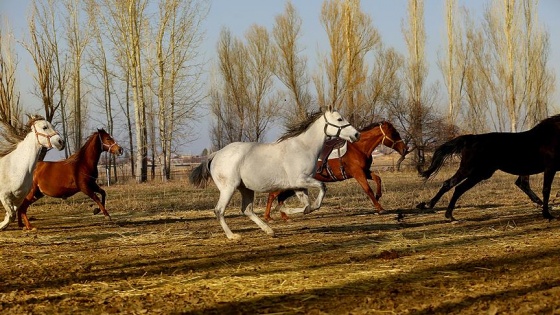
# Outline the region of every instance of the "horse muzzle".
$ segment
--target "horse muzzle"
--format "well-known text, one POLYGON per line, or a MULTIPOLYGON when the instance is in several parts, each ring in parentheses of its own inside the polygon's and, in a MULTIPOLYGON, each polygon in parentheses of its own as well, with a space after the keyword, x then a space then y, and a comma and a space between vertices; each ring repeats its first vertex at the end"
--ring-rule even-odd
POLYGON ((64 149, 65 147, 65 142, 61 137, 57 135, 58 136, 53 137, 50 139, 50 143, 52 147, 54 147, 60 151, 64 149))
POLYGON ((115 155, 120 156, 124 153, 124 151, 122 147, 118 145, 116 145, 112 148, 111 153, 115 155))

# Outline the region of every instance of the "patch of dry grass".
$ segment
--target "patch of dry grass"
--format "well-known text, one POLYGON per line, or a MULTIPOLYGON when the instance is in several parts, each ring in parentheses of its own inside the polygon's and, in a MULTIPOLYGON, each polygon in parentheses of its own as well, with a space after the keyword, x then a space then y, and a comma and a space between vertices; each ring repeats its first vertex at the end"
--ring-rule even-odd
MULTIPOLYGON (((432 181, 424 183, 412 172, 380 172, 384 184, 381 202, 389 214, 376 215, 370 201, 354 180, 329 184, 323 208, 309 215, 292 215, 292 222, 283 222, 275 212, 276 222, 270 223, 278 237, 269 237, 239 212, 240 202, 237 193, 226 212, 226 220, 232 229, 243 237, 238 243, 227 240, 212 211, 219 194, 212 184, 206 189, 197 189, 182 181, 164 184, 120 185, 108 187, 108 210, 113 218, 112 223, 91 214, 93 202, 81 194, 66 200, 44 198, 30 208, 29 213, 38 231, 25 233, 14 224, 0 234, 0 253, 5 266, 0 272, 3 281, 0 290, 0 312, 9 314, 76 313, 116 313, 139 314, 199 313, 212 314, 241 313, 315 314, 328 313, 377 314, 497 314, 560 313, 559 302, 560 268, 557 263, 560 223, 544 221, 540 213, 514 184, 515 177, 501 173, 475 187, 461 198, 454 214, 463 223, 450 225, 442 215, 450 196, 445 196, 436 207, 436 212, 418 211, 415 205, 432 197, 453 170, 445 169, 432 181), (397 221, 397 214, 405 215, 403 221, 397 221)), ((255 211, 262 216, 267 194, 257 194, 255 211)), ((538 176, 532 178, 532 185, 539 193, 542 178, 538 176)), ((288 206, 299 206, 295 197, 288 206)))

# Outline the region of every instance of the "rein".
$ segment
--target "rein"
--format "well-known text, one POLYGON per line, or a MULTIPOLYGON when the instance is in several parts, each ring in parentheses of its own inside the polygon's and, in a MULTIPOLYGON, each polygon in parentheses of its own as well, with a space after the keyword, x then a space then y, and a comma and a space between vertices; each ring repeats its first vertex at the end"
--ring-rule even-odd
POLYGON ((48 146, 47 149, 52 149, 53 146, 52 146, 50 138, 54 136, 59 135, 58 132, 55 131, 53 134, 49 135, 43 133, 37 132, 37 130, 35 126, 35 124, 32 125, 32 126, 34 133, 35 133, 37 142, 41 145, 42 145, 39 141, 39 136, 45 137, 46 138, 48 142, 48 146))
POLYGON ((352 125, 349 123, 345 125, 341 126, 340 126, 333 124, 327 120, 326 116, 326 112, 323 116, 326 124, 325 123, 324 131, 325 135, 330 138, 335 138, 339 137, 342 130, 343 129, 352 125), (332 136, 328 134, 327 133, 327 129, 330 125, 331 126, 338 129, 336 135, 332 136))
POLYGON ((391 140, 392 144, 390 147, 392 149, 393 149, 395 145, 399 142, 403 142, 403 140, 401 139, 397 141, 393 140, 393 139, 386 135, 385 131, 383 129, 382 123, 380 123, 379 126, 380 130, 383 135, 383 137, 381 143, 384 144, 385 139, 391 140))

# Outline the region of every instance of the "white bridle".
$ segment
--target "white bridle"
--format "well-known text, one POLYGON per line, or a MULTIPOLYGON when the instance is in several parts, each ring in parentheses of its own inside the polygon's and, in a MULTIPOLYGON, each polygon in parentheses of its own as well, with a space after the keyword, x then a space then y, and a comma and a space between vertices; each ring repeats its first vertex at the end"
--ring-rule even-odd
POLYGON ((350 126, 352 125, 349 123, 345 125, 341 126, 336 125, 332 123, 327 120, 326 113, 324 113, 323 118, 324 116, 325 123, 324 132, 327 137, 339 137, 342 130, 343 129, 350 126), (330 126, 331 126, 338 129, 337 133, 333 136, 328 134, 327 132, 327 128, 330 126))
POLYGON ((39 136, 45 137, 47 139, 48 145, 47 149, 51 149, 53 147, 51 142, 50 138, 57 135, 60 136, 58 132, 54 131, 54 133, 49 135, 37 131, 37 129, 35 126, 35 122, 32 126, 34 132, 36 136, 37 142, 41 145, 42 145, 39 140, 39 136))

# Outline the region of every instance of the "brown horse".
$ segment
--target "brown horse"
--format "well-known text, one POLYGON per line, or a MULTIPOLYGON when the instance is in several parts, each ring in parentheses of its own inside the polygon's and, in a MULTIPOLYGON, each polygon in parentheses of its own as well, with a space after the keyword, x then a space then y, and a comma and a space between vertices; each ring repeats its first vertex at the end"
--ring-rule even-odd
POLYGON ((421 202, 416 206, 420 209, 432 209, 444 194, 455 187, 454 192, 449 202, 445 215, 447 219, 454 221, 453 212, 457 200, 467 191, 472 188, 478 183, 489 178, 498 170, 518 176, 515 184, 534 202, 541 206, 543 217, 550 220, 554 218, 551 214, 548 207, 551 187, 555 174, 560 168, 560 115, 555 115, 544 120, 528 131, 516 133, 497 132, 474 135, 462 135, 439 146, 434 153, 430 166, 424 171, 419 170, 422 177, 428 179, 436 174, 448 158, 455 154, 462 156, 459 168, 453 176, 445 181, 440 189, 429 202, 421 202), (542 201, 531 189, 529 185, 529 175, 544 173, 542 192, 543 198, 542 201))
MULTIPOLYGON (((401 138, 398 132, 391 123, 384 121, 383 122, 373 123, 359 131, 361 135, 359 141, 353 143, 347 142, 347 152, 339 158, 328 159, 326 164, 319 160, 317 163, 317 172, 314 176, 314 178, 323 182, 331 182, 342 181, 353 177, 360 185, 364 191, 370 198, 378 213, 383 213, 384 210, 378 201, 382 195, 381 188, 381 181, 380 177, 370 170, 373 161, 372 154, 375 149, 380 143, 395 150, 403 156, 407 153, 407 147, 401 138), (376 190, 375 195, 368 183, 367 179, 375 181, 376 185, 376 190)), ((285 191, 279 191, 270 193, 268 199, 264 217, 267 222, 271 220, 270 212, 273 201, 278 197, 278 203, 275 209, 280 209, 284 201, 295 194, 295 190, 289 190, 285 191)), ((285 220, 289 219, 285 212, 281 212, 281 216, 285 220)))
POLYGON ((75 153, 65 160, 54 162, 38 162, 33 175, 33 180, 32 187, 21 205, 17 209, 19 227, 24 227, 29 230, 33 229, 32 225, 30 224, 26 213, 29 206, 30 205, 45 195, 57 198, 65 199, 72 196, 80 191, 87 195, 97 204, 99 208, 93 211, 95 215, 101 211, 110 220, 110 216, 105 208, 106 192, 97 185, 98 171, 97 166, 101 153, 105 151, 118 155, 122 154, 123 150, 107 132, 103 129, 99 129, 89 137, 84 145, 75 153), (99 193, 102 197, 101 201, 95 193, 99 193))

